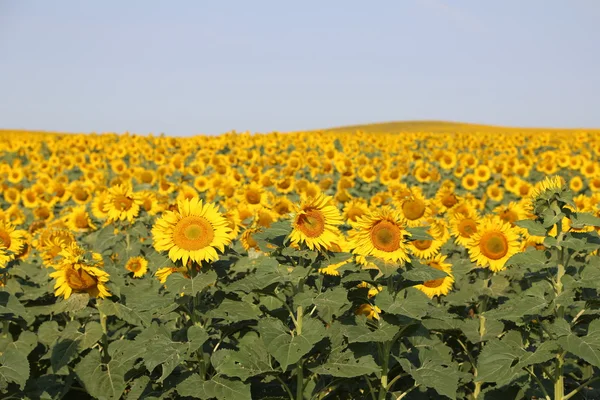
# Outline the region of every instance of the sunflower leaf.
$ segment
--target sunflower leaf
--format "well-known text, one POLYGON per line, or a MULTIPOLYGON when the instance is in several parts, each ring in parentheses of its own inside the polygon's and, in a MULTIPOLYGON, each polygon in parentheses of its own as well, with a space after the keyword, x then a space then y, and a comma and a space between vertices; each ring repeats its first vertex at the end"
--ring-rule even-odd
POLYGON ((407 228, 406 230, 411 234, 409 238, 411 241, 420 240, 433 240, 433 237, 427 231, 431 228, 427 226, 423 226, 425 227, 415 227, 407 228))
POLYGON ((311 368, 312 372, 322 375, 328 375, 343 378, 351 378, 358 377, 363 375, 368 376, 372 374, 380 372, 381 368, 375 361, 371 355, 365 355, 357 358, 351 350, 347 350, 343 351, 335 351, 331 353, 325 363, 317 367, 311 368))
POLYGON ((194 296, 209 286, 214 285, 217 279, 217 275, 215 271, 211 270, 206 272, 197 274, 194 278, 187 278, 183 275, 178 273, 176 274, 172 274, 167 278, 166 285, 168 291, 172 293, 179 294, 183 293, 187 295, 194 296))
POLYGON ((547 231, 541 223, 531 220, 521 220, 515 222, 515 225, 519 226, 519 227, 527 229, 530 235, 537 236, 546 236, 547 231))

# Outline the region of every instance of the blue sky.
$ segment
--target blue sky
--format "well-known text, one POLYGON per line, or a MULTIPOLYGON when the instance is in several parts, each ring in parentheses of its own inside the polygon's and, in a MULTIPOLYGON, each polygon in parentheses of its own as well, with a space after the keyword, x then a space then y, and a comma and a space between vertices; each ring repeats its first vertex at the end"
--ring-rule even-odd
POLYGON ((492 1, 416 0, 370 2, 346 0, 289 2, 279 1, 149 1, 0 0, 0 127, 86 132, 129 132, 181 135, 235 131, 290 131, 360 123, 418 119, 437 119, 521 126, 600 127, 600 22, 600 0, 514 0, 492 1))

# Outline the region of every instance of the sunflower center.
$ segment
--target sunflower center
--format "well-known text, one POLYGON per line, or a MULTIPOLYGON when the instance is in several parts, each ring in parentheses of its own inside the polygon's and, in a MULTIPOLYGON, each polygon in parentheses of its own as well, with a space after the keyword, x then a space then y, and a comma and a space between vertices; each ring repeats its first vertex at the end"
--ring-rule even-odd
POLYGON ((141 263, 139 261, 135 260, 133 261, 131 261, 128 265, 128 269, 133 272, 137 272, 141 267, 141 263))
POLYGON ((83 270, 78 270, 78 271, 73 268, 66 269, 65 276, 68 286, 75 290, 80 290, 80 291, 89 289, 93 287, 97 284, 96 280, 89 274, 83 270))
POLYGON ((503 258, 508 252, 508 242, 506 238, 502 233, 498 232, 489 232, 484 235, 481 239, 480 244, 480 249, 483 255, 488 258, 493 260, 497 260, 503 258))
POLYGON ((10 248, 11 244, 11 239, 9 234, 5 230, 1 230, 0 233, 0 243, 3 247, 7 249, 10 248))
POLYGON ((86 201, 88 198, 89 197, 87 192, 84 190, 79 189, 75 191, 75 198, 80 201, 86 201))
POLYGON ((325 218, 322 212, 315 209, 311 209, 306 211, 302 214, 298 216, 297 223, 297 228, 301 231, 307 236, 312 238, 320 236, 324 232, 325 228, 325 218))
POLYGON ((424 215, 426 208, 425 204, 422 200, 418 199, 411 199, 404 202, 402 206, 402 209, 405 217, 410 220, 416 220, 420 218, 424 215))
POLYGON ((512 224, 518 219, 518 215, 513 211, 508 209, 506 210, 504 210, 500 215, 500 217, 503 221, 508 222, 512 224))
POLYGON ((442 203, 445 207, 450 208, 454 206, 459 201, 453 193, 449 193, 451 194, 448 194, 442 199, 442 203))
POLYGON ((461 220, 458 226, 458 230, 460 235, 463 237, 470 238, 473 233, 477 232, 477 224, 474 220, 467 218, 462 220, 461 220))
POLYGON ((133 203, 133 200, 124 195, 117 195, 114 200, 113 203, 115 207, 118 211, 126 211, 130 209, 133 203))
POLYGON ((425 250, 430 248, 432 244, 432 240, 416 240, 412 242, 414 247, 418 249, 419 250, 425 250))
POLYGON ((357 207, 353 207, 348 211, 347 215, 348 219, 352 221, 355 221, 364 214, 363 210, 357 207))
POLYGON ((258 191, 254 190, 248 190, 245 195, 247 202, 254 205, 259 204, 261 199, 261 195, 258 191))
POLYGON ((402 233, 399 227, 395 224, 389 221, 384 220, 377 223, 371 230, 371 241, 376 248, 382 251, 393 252, 399 249, 402 233))
POLYGON ((77 228, 82 229, 88 228, 88 223, 87 216, 83 214, 80 214, 76 216, 75 220, 75 224, 77 228))
POLYGON ((197 216, 187 216, 178 222, 174 229, 173 240, 176 245, 182 249, 189 251, 199 250, 210 245, 214 238, 214 229, 208 220, 203 217, 197 216))

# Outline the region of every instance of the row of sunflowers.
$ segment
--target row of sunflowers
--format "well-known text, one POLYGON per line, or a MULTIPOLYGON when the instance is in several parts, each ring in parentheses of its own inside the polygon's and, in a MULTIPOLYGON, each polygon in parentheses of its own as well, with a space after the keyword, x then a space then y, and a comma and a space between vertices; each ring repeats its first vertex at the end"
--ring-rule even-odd
POLYGON ((3 316, 0 376, 0 391, 18 398, 61 398, 83 390, 95 398, 132 398, 188 396, 200 398, 428 398, 441 395, 452 398, 541 397, 567 398, 598 393, 594 385, 600 364, 597 283, 589 281, 600 274, 597 251, 600 246, 600 141, 593 132, 480 132, 375 134, 323 132, 261 135, 239 134, 178 138, 128 135, 70 135, 14 131, 2 133, 0 177, 0 312, 3 316), (493 357, 509 354, 499 362, 493 357), (580 370, 567 376, 568 368, 580 370))

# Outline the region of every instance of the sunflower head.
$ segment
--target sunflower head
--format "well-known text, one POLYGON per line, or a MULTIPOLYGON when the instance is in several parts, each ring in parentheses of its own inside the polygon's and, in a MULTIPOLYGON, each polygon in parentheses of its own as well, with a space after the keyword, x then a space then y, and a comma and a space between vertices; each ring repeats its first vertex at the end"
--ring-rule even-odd
POLYGON ((170 259, 174 261, 182 260, 185 266, 190 260, 197 263, 204 261, 216 261, 219 257, 216 250, 224 251, 226 246, 231 243, 231 231, 228 220, 221 214, 215 204, 205 203, 197 197, 192 199, 181 199, 178 203, 177 209, 165 212, 156 222, 152 230, 154 242, 154 248, 158 251, 168 251, 170 259))
POLYGON ((489 267, 492 271, 496 272, 504 269, 507 261, 510 257, 519 252, 521 246, 519 238, 519 230, 497 216, 493 216, 482 220, 478 228, 477 232, 473 234, 467 245, 471 260, 481 267, 489 267))
POLYGON ((565 181, 561 176, 553 176, 551 177, 547 177, 542 181, 538 182, 533 188, 530 193, 529 200, 529 208, 536 216, 541 217, 544 213, 550 209, 557 210, 555 209, 561 210, 567 205, 573 206, 572 193, 569 191, 565 181))
POLYGON ((297 245, 304 243, 311 249, 322 250, 326 249, 339 240, 339 231, 337 227, 343 222, 340 212, 337 207, 333 204, 331 197, 320 194, 313 198, 306 198, 297 210, 292 224, 293 228, 290 234, 290 240, 292 244, 297 245))

